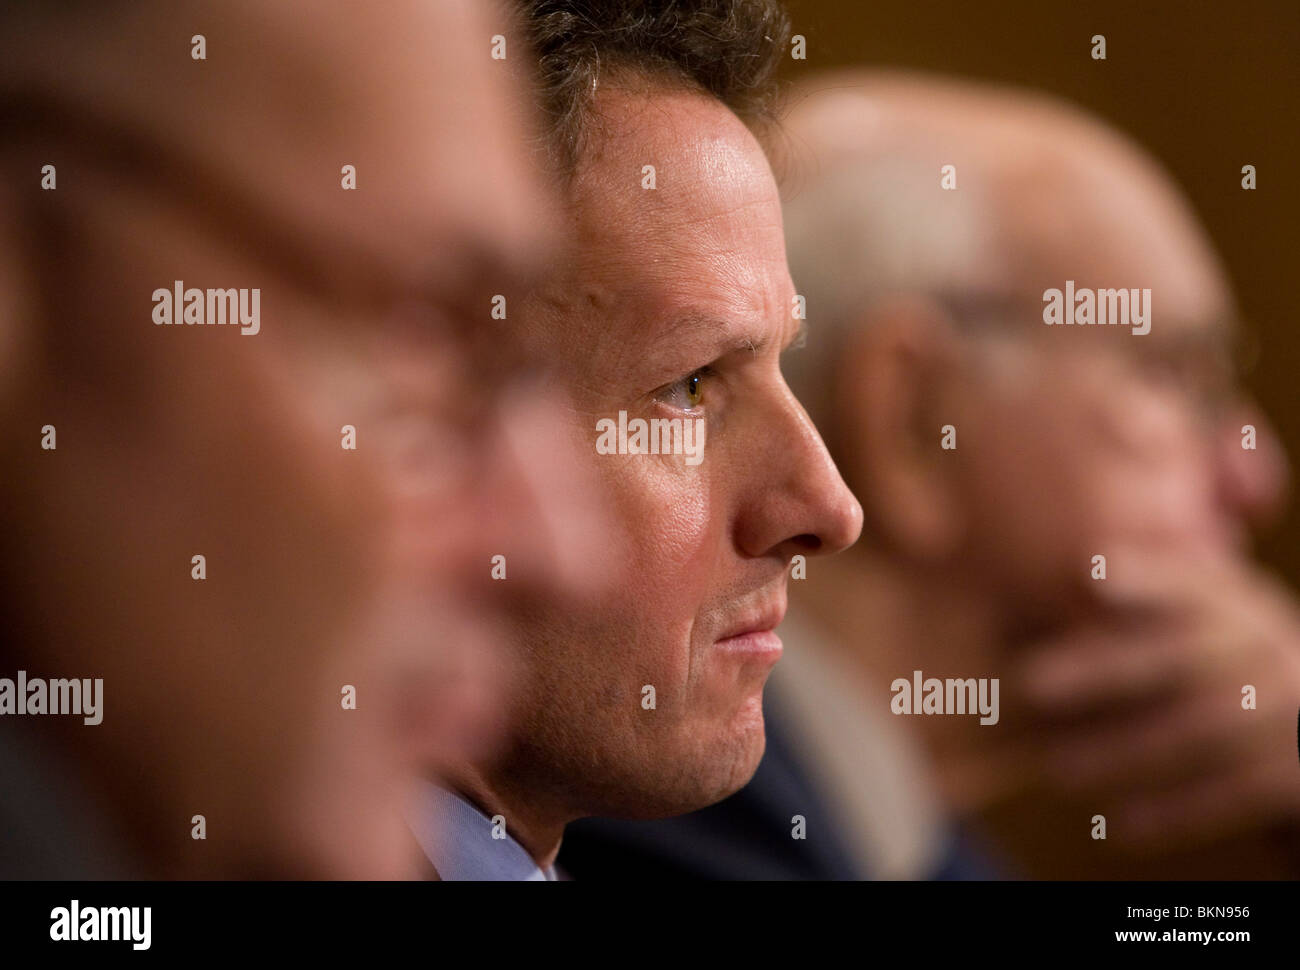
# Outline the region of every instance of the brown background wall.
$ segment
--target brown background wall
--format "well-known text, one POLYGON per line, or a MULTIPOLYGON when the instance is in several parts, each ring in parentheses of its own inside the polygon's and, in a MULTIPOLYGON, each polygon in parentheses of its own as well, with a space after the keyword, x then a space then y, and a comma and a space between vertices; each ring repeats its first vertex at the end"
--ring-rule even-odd
MULTIPOLYGON (((1031 86, 1069 98, 1115 124, 1154 152, 1186 190, 1220 249, 1238 292, 1243 311, 1260 332, 1262 353, 1246 382, 1271 416, 1294 465, 1300 469, 1300 340, 1296 326, 1299 280, 1294 233, 1300 214, 1300 4, 1293 0, 1229 3, 1121 0, 1084 3, 1013 0, 788 0, 795 31, 807 37, 807 61, 788 61, 787 76, 792 79, 826 68, 859 65, 917 68, 1031 86), (1258 189, 1244 192, 1239 171, 1244 163, 1257 166, 1258 189), (1106 36, 1107 60, 1092 61, 1090 39, 1097 32, 1106 36)), ((1300 586, 1300 509, 1292 507, 1283 521, 1261 542, 1261 554, 1293 583, 1300 586)))

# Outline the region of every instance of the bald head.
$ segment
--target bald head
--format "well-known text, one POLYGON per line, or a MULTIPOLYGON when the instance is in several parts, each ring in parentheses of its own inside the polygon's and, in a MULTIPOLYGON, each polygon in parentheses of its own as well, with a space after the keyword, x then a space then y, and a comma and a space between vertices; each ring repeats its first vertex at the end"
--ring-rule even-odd
POLYGON ((1226 278, 1206 236, 1180 192, 1149 155, 1119 133, 1073 107, 1038 93, 922 75, 846 71, 809 82, 795 92, 787 125, 793 173, 786 186, 785 220, 792 274, 810 309, 810 353, 791 360, 792 380, 811 393, 843 330, 861 324, 873 305, 901 296, 934 298, 961 308, 995 305, 1024 307, 1018 326, 1028 333, 1044 330, 1036 314, 1044 290, 1072 279, 1081 287, 1151 287, 1160 323, 1201 326, 1228 316, 1231 300, 1226 278))
POLYGON ((1061 617, 1089 557, 1117 536, 1151 539, 1184 548, 1233 547, 1276 493, 1278 463, 1240 448, 1241 404, 1226 346, 1233 311, 1228 282, 1208 239, 1170 177, 1134 143, 1082 112, 1039 94, 922 76, 854 72, 824 77, 796 91, 787 125, 790 160, 783 212, 794 286, 807 299, 808 345, 782 362, 791 386, 810 411, 864 509, 871 539, 858 547, 921 565, 927 583, 967 584, 981 602, 1004 604, 1008 624, 1061 617), (1074 290, 1149 292, 1143 326, 1046 326, 1048 295, 1072 283, 1074 290))

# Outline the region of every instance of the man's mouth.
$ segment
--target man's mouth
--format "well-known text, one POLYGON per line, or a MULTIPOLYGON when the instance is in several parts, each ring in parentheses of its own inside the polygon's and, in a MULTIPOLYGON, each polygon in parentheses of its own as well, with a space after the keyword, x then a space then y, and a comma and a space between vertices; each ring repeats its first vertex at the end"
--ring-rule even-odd
POLYGON ((724 629, 723 633, 715 642, 714 646, 735 654, 773 663, 780 658, 783 648, 781 638, 774 632, 787 611, 784 593, 751 610, 746 611, 732 624, 724 629))

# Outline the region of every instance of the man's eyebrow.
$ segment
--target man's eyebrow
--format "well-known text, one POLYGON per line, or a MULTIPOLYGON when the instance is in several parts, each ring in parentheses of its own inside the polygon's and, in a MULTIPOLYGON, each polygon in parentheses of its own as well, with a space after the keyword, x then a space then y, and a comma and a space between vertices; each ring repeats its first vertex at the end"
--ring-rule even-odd
POLYGON ((757 356, 773 342, 773 333, 757 330, 745 322, 731 321, 706 313, 687 313, 676 318, 666 326, 662 334, 662 339, 708 341, 714 349, 714 357, 721 357, 740 350, 746 350, 757 356))

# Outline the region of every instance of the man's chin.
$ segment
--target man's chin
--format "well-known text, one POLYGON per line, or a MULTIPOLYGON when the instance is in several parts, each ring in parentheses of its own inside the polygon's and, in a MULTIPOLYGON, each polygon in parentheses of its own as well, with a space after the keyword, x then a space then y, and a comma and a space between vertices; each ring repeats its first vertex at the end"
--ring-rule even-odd
POLYGON ((737 757, 733 760, 734 768, 726 792, 714 801, 727 797, 747 785, 756 771, 765 751, 766 740, 761 691, 757 691, 744 702, 733 723, 737 739, 737 757))
MULTIPOLYGON (((669 791, 668 786, 654 797, 646 798, 645 804, 654 808, 639 816, 645 818, 663 818, 686 814, 706 808, 731 796, 748 784, 757 769, 765 750, 765 737, 760 694, 746 701, 731 721, 711 730, 716 742, 700 763, 690 782, 680 774, 680 761, 667 768, 665 777, 677 777, 679 784, 669 791)), ((701 734, 710 729, 700 728, 701 734)))

